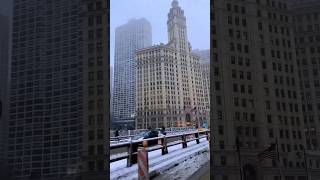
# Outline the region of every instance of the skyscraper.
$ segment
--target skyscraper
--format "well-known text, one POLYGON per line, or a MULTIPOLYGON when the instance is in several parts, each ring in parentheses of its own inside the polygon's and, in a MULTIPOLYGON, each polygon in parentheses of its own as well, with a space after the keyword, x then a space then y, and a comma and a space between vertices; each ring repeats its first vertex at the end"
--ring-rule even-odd
MULTIPOLYGON (((204 113, 208 114, 208 122, 210 119, 210 97, 210 50, 195 50, 192 52, 200 56, 200 61, 199 59, 200 65, 200 71, 202 74, 202 79, 201 77, 202 83, 204 96, 203 97, 206 104, 205 106, 206 108, 204 111, 204 113)), ((219 85, 220 84, 216 85, 219 86, 219 85)), ((210 123, 209 121, 208 123, 210 123)))
POLYGON ((113 73, 113 68, 114 67, 110 66, 110 111, 112 116, 113 112, 112 114, 113 110, 112 109, 113 97, 113 86, 114 82, 113 73))
POLYGON ((306 143, 304 128, 305 123, 303 117, 297 64, 296 59, 293 25, 293 19, 288 8, 288 0, 269 0, 245 1, 215 0, 211 10, 212 36, 211 45, 212 49, 211 74, 211 115, 214 131, 214 140, 209 149, 215 158, 211 165, 215 171, 213 175, 218 179, 239 180, 241 171, 245 179, 279 179, 281 174, 283 179, 305 179, 305 164, 303 154, 306 143), (269 147, 272 143, 277 143, 279 152, 280 164, 276 160, 266 159, 262 161, 258 159, 257 154, 269 147), (237 151, 236 144, 237 137, 239 141, 239 151, 237 151), (216 117, 221 114, 221 118, 216 117))
POLYGON ((320 60, 320 15, 319 11, 320 9, 320 5, 319 1, 311 0, 308 1, 294 1, 290 2, 294 20, 295 30, 295 38, 298 69, 300 80, 299 84, 302 90, 301 94, 303 106, 302 105, 303 110, 305 126, 307 149, 314 150, 320 150, 320 111, 320 81, 319 76, 320 70, 319 66, 320 60))
MULTIPOLYGON (((9 21, 9 17, 4 15, 0 14, 0 25, 1 23, 0 30, 0 164, 5 164, 4 163, 6 155, 6 143, 7 139, 6 135, 7 129, 7 123, 8 119, 7 115, 8 107, 7 108, 8 102, 8 97, 9 73, 9 39, 9 32, 10 28, 9 21)), ((1 170, 1 165, 0 166, 0 172, 1 170)))
POLYGON ((108 2, 104 0, 91 1, 87 0, 39 1, 23 1, 15 0, 14 4, 12 62, 10 108, 8 150, 8 161, 11 168, 17 178, 25 179, 30 177, 45 179, 61 179, 69 176, 78 175, 84 179, 97 179, 96 175, 105 173, 106 150, 108 137, 106 125, 109 121, 107 115, 108 103, 107 94, 109 93, 107 68, 105 59, 107 58, 107 15, 105 10, 108 2))
MULTIPOLYGON (((320 129, 319 130, 320 122, 320 116, 319 112, 320 108, 320 103, 319 99, 320 95, 320 81, 319 76, 320 70, 319 66, 320 62, 320 13, 319 14, 320 6, 320 2, 315 0, 310 0, 302 1, 294 0, 290 2, 290 7, 293 17, 297 60, 299 79, 299 85, 301 89, 302 106, 304 126, 306 141, 307 156, 308 168, 312 169, 320 167, 320 129)), ((309 172, 312 178, 319 178, 318 172, 313 171, 309 172)))
POLYGON ((129 124, 134 126, 135 104, 135 96, 136 98, 135 89, 136 80, 135 67, 136 69, 135 51, 142 48, 146 47, 151 46, 152 42, 152 31, 150 23, 146 19, 142 18, 143 19, 132 19, 127 23, 117 28, 116 27, 115 40, 115 54, 114 77, 113 106, 113 115, 116 121, 117 122, 123 124, 129 124))
POLYGON ((136 128, 140 129, 143 128, 175 127, 190 126, 198 124, 202 124, 203 120, 208 119, 205 111, 207 103, 204 100, 204 93, 202 81, 202 75, 200 71, 200 57, 192 52, 192 48, 187 36, 186 18, 183 10, 179 5, 178 1, 174 0, 168 14, 167 26, 168 34, 168 44, 162 44, 149 47, 142 49, 136 51, 137 63, 137 80, 136 85, 137 89, 136 106, 137 115, 136 128))

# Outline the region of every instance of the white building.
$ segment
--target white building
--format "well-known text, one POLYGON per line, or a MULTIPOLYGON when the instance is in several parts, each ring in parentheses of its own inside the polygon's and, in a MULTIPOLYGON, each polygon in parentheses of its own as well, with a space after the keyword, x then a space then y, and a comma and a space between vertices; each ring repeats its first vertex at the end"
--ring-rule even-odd
POLYGON ((143 19, 132 19, 127 23, 121 26, 116 29, 115 46, 115 55, 114 78, 113 103, 113 114, 116 121, 120 123, 127 124, 134 123, 134 119, 132 115, 135 113, 135 50, 146 47, 151 46, 152 42, 152 31, 150 23, 146 19, 142 18, 143 19))
POLYGON ((179 6, 178 1, 174 0, 168 16, 168 34, 169 40, 168 44, 162 44, 142 49, 136 52, 137 62, 136 101, 136 109, 137 113, 136 128, 147 128, 165 127, 188 126, 198 124, 202 124, 203 120, 207 119, 205 96, 202 81, 202 74, 200 71, 200 57, 193 53, 187 35, 186 18, 183 11, 179 6))

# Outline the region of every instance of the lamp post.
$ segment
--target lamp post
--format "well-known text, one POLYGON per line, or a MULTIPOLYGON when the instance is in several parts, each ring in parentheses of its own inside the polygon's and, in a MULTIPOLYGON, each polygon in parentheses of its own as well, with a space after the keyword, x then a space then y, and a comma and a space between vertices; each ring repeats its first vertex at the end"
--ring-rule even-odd
POLYGON ((148 115, 147 117, 148 110, 147 112, 148 108, 146 106, 145 109, 145 129, 148 129, 148 115))

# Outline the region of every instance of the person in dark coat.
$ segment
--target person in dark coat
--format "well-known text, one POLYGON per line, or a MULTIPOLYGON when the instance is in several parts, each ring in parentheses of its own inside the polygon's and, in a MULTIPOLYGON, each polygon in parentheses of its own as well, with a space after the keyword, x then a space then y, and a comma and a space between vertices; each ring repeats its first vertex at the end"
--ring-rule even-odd
POLYGON ((119 141, 119 137, 118 139, 119 135, 119 131, 117 129, 115 132, 115 136, 119 141))
POLYGON ((163 126, 162 125, 161 134, 166 135, 165 127, 163 126))

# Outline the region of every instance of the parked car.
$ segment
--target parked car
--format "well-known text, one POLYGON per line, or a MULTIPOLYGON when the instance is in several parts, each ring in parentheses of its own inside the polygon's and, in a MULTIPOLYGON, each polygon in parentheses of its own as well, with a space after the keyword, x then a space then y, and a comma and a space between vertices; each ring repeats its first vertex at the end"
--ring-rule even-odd
MULTIPOLYGON (((157 130, 147 130, 149 131, 145 131, 138 134, 133 137, 132 140, 140 140, 153 138, 158 137, 159 133, 159 131, 157 130)), ((148 141, 148 146, 150 145, 154 145, 158 143, 158 140, 150 140, 152 141, 148 141)), ((142 143, 141 144, 142 146, 142 143)))
POLYGON ((204 132, 208 130, 207 128, 201 127, 202 128, 198 128, 198 132, 204 132))

